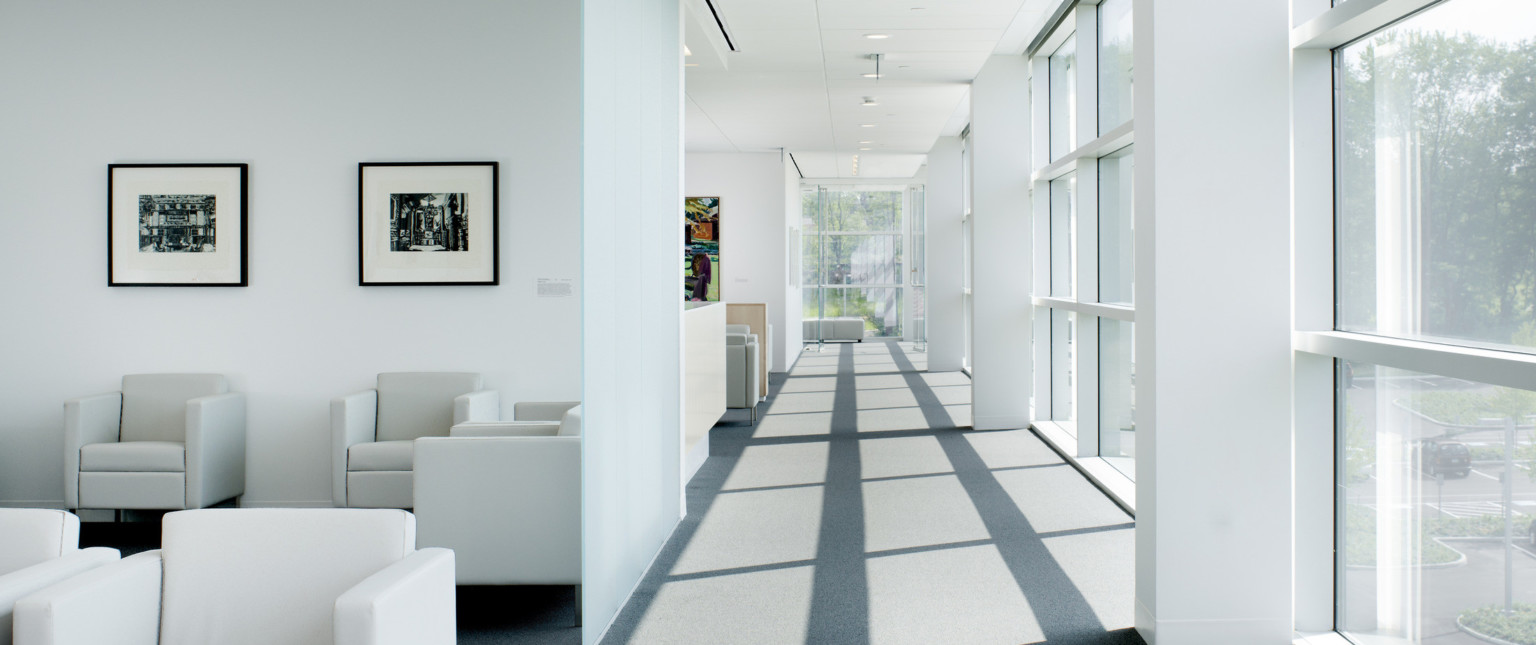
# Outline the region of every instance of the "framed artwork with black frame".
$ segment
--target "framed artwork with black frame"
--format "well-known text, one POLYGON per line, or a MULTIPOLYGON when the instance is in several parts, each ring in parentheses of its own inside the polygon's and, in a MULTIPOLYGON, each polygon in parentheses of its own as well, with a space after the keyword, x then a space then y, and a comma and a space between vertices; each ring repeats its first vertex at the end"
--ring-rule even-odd
POLYGON ((108 181, 108 286, 248 286, 248 164, 189 163, 185 164, 109 164, 108 181))
POLYGON ((499 162, 413 162, 359 163, 359 284, 363 286, 410 285, 499 285, 498 193, 499 162))

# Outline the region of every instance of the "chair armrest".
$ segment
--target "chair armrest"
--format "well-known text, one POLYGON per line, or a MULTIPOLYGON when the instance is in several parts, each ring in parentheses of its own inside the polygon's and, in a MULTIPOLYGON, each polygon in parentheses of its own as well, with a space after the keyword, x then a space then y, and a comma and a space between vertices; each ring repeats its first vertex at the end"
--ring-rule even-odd
POLYGON ((377 412, 377 390, 371 389, 331 400, 333 494, 333 501, 337 507, 347 507, 346 483, 348 450, 352 445, 375 440, 377 412))
POLYGON ((68 553, 62 556, 0 576, 0 642, 8 643, 13 631, 13 613, 15 601, 58 582, 94 568, 119 560, 120 554, 116 549, 95 547, 68 553))
POLYGON ((20 599, 15 605, 14 634, 18 643, 45 643, 51 645, 91 645, 103 643, 118 645, 158 645, 162 579, 160 550, 142 553, 89 570, 20 599))
POLYGON ((118 442, 121 418, 122 396, 119 391, 67 400, 64 405, 65 506, 70 509, 79 508, 79 473, 80 451, 84 444, 118 442))
POLYGON ((481 390, 458 396, 454 400, 454 416, 453 420, 455 424, 467 422, 482 421, 496 421, 500 419, 499 392, 495 390, 481 390))
POLYGON ((580 404, 580 401, 564 401, 560 402, 519 402, 514 404, 514 410, 513 419, 519 421, 559 421, 566 412, 580 404))
POLYGON ((499 437, 522 436, 555 436, 559 429, 559 423, 553 422, 512 422, 459 423, 450 428, 449 437, 499 437))
POLYGON ((342 594, 336 601, 334 612, 334 641, 336 645, 453 645, 456 641, 456 598, 454 553, 446 549, 427 548, 419 550, 367 578, 342 594))
POLYGON ((190 509, 201 508, 242 494, 244 490, 246 458, 246 400, 244 394, 232 392, 195 398, 187 402, 186 425, 186 507, 190 509))

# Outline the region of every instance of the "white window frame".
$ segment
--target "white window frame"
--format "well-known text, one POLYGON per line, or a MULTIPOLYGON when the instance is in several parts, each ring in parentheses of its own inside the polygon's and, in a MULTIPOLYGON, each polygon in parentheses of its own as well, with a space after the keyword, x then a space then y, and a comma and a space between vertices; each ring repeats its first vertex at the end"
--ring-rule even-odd
POLYGON ((1335 330, 1335 191, 1334 170, 1335 50, 1442 0, 1348 0, 1333 7, 1331 0, 1292 0, 1293 28, 1291 32, 1293 119, 1293 346, 1294 368, 1295 596, 1296 628, 1303 632, 1333 632, 1336 594, 1334 551, 1336 537, 1334 488, 1336 484, 1335 360, 1346 360, 1469 380, 1497 386, 1536 390, 1536 355, 1335 330))
POLYGON ((1124 506, 1135 509, 1135 481, 1100 456, 1100 386, 1099 325, 1101 318, 1135 323, 1135 305, 1100 303, 1098 285, 1099 249, 1099 159, 1134 144, 1134 118, 1100 135, 1098 112, 1100 28, 1098 6, 1094 0, 1084 0, 1063 11, 1061 23, 1047 26, 1050 31, 1029 54, 1031 75, 1032 189, 1034 279, 1032 285, 1035 333, 1032 424, 1042 436, 1075 463, 1124 506), (1076 146, 1057 157, 1052 156, 1050 56, 1075 35, 1076 50, 1076 146), (1051 294, 1052 244, 1051 181, 1075 174, 1076 180, 1072 248, 1073 289, 1071 297, 1051 294), (1063 350, 1051 335, 1053 312, 1075 313, 1071 389, 1072 423, 1057 422, 1052 413, 1053 402, 1065 400, 1055 384, 1065 383, 1065 367, 1052 362, 1053 351, 1063 350))

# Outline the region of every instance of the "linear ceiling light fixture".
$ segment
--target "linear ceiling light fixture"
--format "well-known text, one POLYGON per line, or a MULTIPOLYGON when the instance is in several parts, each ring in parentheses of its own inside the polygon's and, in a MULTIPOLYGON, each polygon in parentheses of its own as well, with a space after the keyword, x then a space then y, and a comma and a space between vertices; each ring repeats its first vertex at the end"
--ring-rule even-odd
POLYGON ((864 96, 861 104, 866 107, 871 107, 878 106, 879 104, 874 97, 864 96))
POLYGON ((879 33, 871 33, 869 34, 864 34, 863 38, 874 40, 879 40, 891 38, 889 34, 879 33))
POLYGON ((710 10, 717 26, 730 50, 734 53, 739 51, 735 44, 728 27, 717 5, 720 0, 704 0, 710 10))
POLYGON ((877 82, 881 78, 880 65, 881 61, 883 58, 883 54, 876 53, 868 55, 868 58, 874 60, 875 66, 875 71, 872 73, 861 74, 863 78, 874 78, 877 82))

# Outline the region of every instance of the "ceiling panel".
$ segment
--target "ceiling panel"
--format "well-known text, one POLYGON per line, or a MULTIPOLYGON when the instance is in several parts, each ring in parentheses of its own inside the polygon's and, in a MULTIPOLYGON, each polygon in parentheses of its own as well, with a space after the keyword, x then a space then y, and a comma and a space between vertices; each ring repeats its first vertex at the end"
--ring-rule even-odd
MULTIPOLYGON (((956 133, 966 119, 969 83, 1005 37, 1017 42, 1023 23, 1036 24, 1051 0, 909 0, 715 0, 740 51, 721 51, 721 65, 703 64, 688 69, 686 87, 689 98, 688 151, 756 151, 784 149, 794 152, 806 177, 852 177, 852 155, 860 154, 860 177, 909 177, 926 163, 926 152, 942 132, 956 133), (881 54, 881 79, 862 78, 874 70, 876 53, 881 54), (883 39, 866 38, 866 34, 885 34, 883 39), (879 105, 864 107, 865 96, 879 105), (693 120, 708 120, 696 127, 693 120)), ((702 32, 714 22, 698 14, 704 0, 685 0, 696 28, 685 33, 689 40, 724 39, 702 32)))

